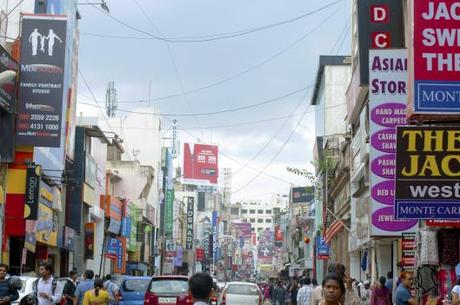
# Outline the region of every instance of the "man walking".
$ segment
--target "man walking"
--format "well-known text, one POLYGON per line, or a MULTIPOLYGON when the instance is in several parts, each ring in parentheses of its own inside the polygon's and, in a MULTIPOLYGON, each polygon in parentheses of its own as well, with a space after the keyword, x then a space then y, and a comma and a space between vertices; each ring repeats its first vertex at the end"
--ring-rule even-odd
POLYGON ((82 305, 84 294, 89 290, 93 289, 94 287, 94 272, 91 270, 86 270, 84 276, 84 281, 80 282, 76 289, 75 294, 74 305, 82 305))
POLYGON ((78 282, 77 278, 79 273, 75 270, 73 270, 69 272, 69 278, 65 284, 64 286, 63 293, 63 297, 65 297, 66 301, 66 305, 73 305, 75 297, 75 293, 78 282))
POLYGON ((213 281, 211 276, 206 273, 197 273, 192 276, 189 280, 189 291, 192 297, 193 305, 208 305, 209 298, 210 298, 213 286, 213 281))
POLYGON ((401 274, 401 283, 396 290, 395 295, 396 305, 418 305, 418 302, 416 298, 412 296, 410 289, 412 288, 413 282, 413 274, 409 272, 405 271, 404 270, 401 274))
POLYGON ((6 279, 6 275, 8 271, 8 267, 4 264, 0 264, 0 305, 10 305, 11 303, 19 298, 18 290, 14 287, 13 287, 10 281, 6 279))
POLYGON ((49 263, 42 263, 39 268, 39 272, 40 278, 34 281, 33 286, 33 290, 38 300, 38 305, 54 305, 61 302, 63 291, 63 286, 58 280, 53 277, 53 266, 49 263))
POLYGON ((300 305, 309 305, 311 304, 311 300, 313 289, 311 286, 311 280, 309 277, 305 277, 301 282, 302 287, 299 289, 297 297, 297 304, 300 305))
POLYGON ((114 305, 118 304, 118 298, 120 293, 120 289, 118 285, 112 281, 111 275, 109 274, 108 273, 105 277, 104 288, 109 294, 110 299, 109 303, 110 305, 114 305))

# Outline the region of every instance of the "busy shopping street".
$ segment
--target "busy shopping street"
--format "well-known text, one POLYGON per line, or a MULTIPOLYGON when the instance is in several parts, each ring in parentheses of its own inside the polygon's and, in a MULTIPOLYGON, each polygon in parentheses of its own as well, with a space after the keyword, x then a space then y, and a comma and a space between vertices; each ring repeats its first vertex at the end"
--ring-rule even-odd
POLYGON ((460 0, 250 0, 0 0, 0 305, 460 305, 460 0))

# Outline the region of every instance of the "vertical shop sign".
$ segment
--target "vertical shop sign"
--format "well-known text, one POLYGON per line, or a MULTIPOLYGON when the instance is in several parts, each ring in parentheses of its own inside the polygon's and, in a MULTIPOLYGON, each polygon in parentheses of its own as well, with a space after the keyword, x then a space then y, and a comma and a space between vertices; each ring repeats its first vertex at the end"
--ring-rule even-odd
POLYGON ((84 259, 94 259, 94 255, 95 237, 95 230, 96 224, 93 222, 89 223, 85 223, 84 238, 84 243, 85 247, 84 252, 84 259))
POLYGON ((371 173, 370 177, 371 191, 371 236, 399 236, 402 232, 413 231, 417 225, 417 220, 396 220, 394 216, 394 184, 396 160, 396 127, 407 124, 406 112, 407 88, 407 51, 403 49, 394 49, 390 50, 370 50, 369 65, 370 65, 369 78, 370 86, 369 90, 370 124, 370 165, 371 173))
POLYGON ((217 257, 216 258, 218 244, 217 241, 217 233, 218 217, 218 213, 217 211, 213 211, 212 214, 212 220, 211 222, 212 226, 212 230, 213 240, 217 242, 214 242, 212 252, 214 262, 215 262, 217 257))
POLYGON ((402 260, 403 268, 407 270, 414 270, 416 266, 416 254, 415 256, 416 248, 416 233, 402 233, 402 260))
POLYGON ((57 246, 57 216, 53 210, 49 207, 44 204, 39 203, 38 210, 38 218, 36 222, 35 228, 35 232, 36 240, 42 243, 53 246, 57 246))
POLYGON ((66 39, 67 17, 63 16, 29 15, 23 15, 22 22, 21 54, 18 99, 17 145, 26 146, 60 147, 62 130, 62 122, 65 121, 62 114, 64 99, 63 93, 65 56, 66 50, 66 39))
POLYGON ((329 258, 330 252, 330 248, 329 246, 324 239, 320 236, 318 236, 316 241, 317 247, 318 259, 323 260, 328 260, 329 258))
POLYGON ((114 273, 118 273, 122 274, 126 272, 126 239, 122 237, 116 237, 119 242, 120 247, 117 248, 117 252, 116 261, 114 265, 114 273))
POLYGON ((460 68, 460 38, 459 33, 460 23, 459 2, 452 0, 445 1, 413 0, 410 3, 409 15, 413 18, 407 24, 413 25, 412 43, 409 47, 410 53, 410 69, 412 82, 410 87, 408 103, 409 115, 426 114, 443 114, 456 115, 460 114, 460 94, 459 90, 460 82, 459 78, 460 68))
POLYGON ((165 210, 165 232, 166 236, 170 236, 171 238, 173 231, 173 227, 174 207, 174 190, 168 190, 166 191, 165 210))
POLYGON ((30 220, 26 220, 26 231, 24 243, 24 247, 31 253, 35 253, 36 245, 36 238, 35 233, 36 221, 30 220))
POLYGON ((116 260, 119 250, 120 247, 121 249, 121 242, 119 239, 111 237, 109 237, 107 241, 106 249, 106 253, 105 256, 110 259, 112 260, 116 260))
POLYGON ((41 167, 36 165, 32 165, 27 167, 26 174, 26 178, 25 201, 25 208, 24 212, 26 220, 37 220, 38 209, 38 205, 40 194, 40 183, 41 167))
POLYGON ((122 219, 121 232, 121 236, 124 237, 129 238, 131 234, 131 217, 127 216, 122 219))
POLYGON ((460 218, 460 185, 458 177, 460 176, 460 131, 459 127, 437 127, 408 126, 404 127, 398 127, 397 132, 396 184, 395 207, 395 216, 399 219, 444 219, 454 220, 460 218))
POLYGON ((194 197, 187 197, 187 208, 186 229, 186 249, 189 250, 193 249, 194 239, 194 227, 193 229, 194 223, 194 197))
POLYGON ((207 182, 213 184, 217 184, 218 176, 218 147, 213 145, 197 144, 193 144, 193 152, 191 151, 189 143, 184 143, 184 171, 183 178, 187 180, 195 181, 200 182, 207 182))

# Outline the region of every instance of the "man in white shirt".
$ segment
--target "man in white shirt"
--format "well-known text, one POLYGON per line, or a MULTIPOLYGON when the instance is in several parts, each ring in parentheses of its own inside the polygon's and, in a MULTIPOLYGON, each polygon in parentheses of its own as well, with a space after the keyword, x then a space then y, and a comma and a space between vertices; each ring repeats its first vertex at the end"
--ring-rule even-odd
POLYGON ((53 266, 49 263, 42 263, 39 268, 39 272, 40 278, 34 281, 33 286, 34 293, 36 294, 38 301, 38 305, 54 305, 60 302, 62 298, 63 289, 63 285, 56 279, 52 276, 53 272, 53 266))

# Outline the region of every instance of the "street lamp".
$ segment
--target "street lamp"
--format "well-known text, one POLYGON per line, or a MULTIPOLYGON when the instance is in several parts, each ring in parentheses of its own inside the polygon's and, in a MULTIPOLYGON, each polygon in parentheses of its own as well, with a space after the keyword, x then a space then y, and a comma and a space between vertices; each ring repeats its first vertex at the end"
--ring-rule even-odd
POLYGON ((109 14, 110 12, 109 8, 105 0, 100 0, 100 2, 94 2, 78 3, 78 5, 90 5, 94 6, 99 5, 102 10, 109 14))

